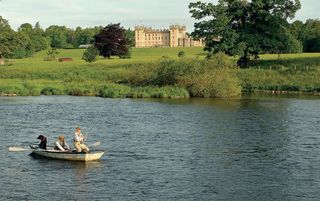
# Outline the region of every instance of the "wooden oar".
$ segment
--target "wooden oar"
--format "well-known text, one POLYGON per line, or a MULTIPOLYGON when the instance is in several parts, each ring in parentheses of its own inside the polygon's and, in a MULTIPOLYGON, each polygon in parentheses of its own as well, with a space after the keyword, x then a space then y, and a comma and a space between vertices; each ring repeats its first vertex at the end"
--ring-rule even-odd
MULTIPOLYGON (((8 147, 9 152, 17 152, 26 151, 30 151, 33 149, 29 148, 17 147, 8 147)), ((99 141, 97 142, 96 142, 87 146, 91 147, 95 147, 101 145, 101 142, 99 141)))

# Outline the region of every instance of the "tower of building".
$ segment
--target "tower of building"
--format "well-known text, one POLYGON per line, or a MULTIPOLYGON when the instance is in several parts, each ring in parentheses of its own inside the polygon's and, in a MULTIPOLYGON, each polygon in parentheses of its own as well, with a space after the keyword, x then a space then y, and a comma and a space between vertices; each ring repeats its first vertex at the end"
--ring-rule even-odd
POLYGON ((135 47, 139 48, 146 47, 182 47, 199 46, 203 46, 202 41, 203 40, 197 41, 195 41, 191 38, 186 35, 186 26, 176 25, 170 25, 169 30, 165 29, 166 30, 153 29, 142 26, 136 26, 135 29, 135 43, 136 41, 135 47))
POLYGON ((170 47, 178 47, 179 45, 179 40, 180 38, 184 38, 186 35, 186 28, 185 26, 175 25, 171 25, 170 28, 170 47))

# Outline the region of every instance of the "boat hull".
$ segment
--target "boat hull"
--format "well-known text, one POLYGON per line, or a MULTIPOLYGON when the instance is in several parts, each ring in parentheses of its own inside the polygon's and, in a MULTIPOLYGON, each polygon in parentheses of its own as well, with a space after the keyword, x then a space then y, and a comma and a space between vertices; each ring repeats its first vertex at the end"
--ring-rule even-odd
POLYGON ((92 161, 99 160, 102 156, 104 153, 104 151, 91 151, 90 153, 86 153, 80 152, 81 153, 73 152, 65 152, 54 150, 45 150, 37 148, 35 149, 33 149, 33 153, 36 155, 47 158, 60 160, 79 161, 92 161))

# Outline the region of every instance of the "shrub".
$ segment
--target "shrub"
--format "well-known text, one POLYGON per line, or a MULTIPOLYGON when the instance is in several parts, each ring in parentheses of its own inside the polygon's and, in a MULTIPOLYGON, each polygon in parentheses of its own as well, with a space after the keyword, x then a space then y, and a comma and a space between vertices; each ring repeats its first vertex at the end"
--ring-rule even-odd
POLYGON ((23 85, 24 88, 23 89, 21 92, 22 94, 19 95, 25 95, 38 96, 42 93, 41 92, 40 86, 34 83, 28 82, 24 82, 23 85))
POLYGON ((130 94, 131 88, 129 86, 114 84, 108 84, 100 89, 98 94, 100 97, 111 98, 123 98, 127 97, 128 94, 130 94))
POLYGON ((130 59, 131 57, 131 51, 129 50, 130 51, 126 52, 127 53, 123 55, 119 55, 119 58, 122 59, 130 59))
POLYGON ((122 72, 122 78, 120 82, 123 83, 135 86, 141 86, 145 85, 150 84, 149 81, 152 81, 153 70, 155 66, 155 64, 151 63, 150 64, 138 65, 131 65, 127 67, 126 66, 126 71, 122 72))
MULTIPOLYGON (((235 66, 235 62, 229 60, 229 59, 226 55, 221 53, 222 54, 215 55, 209 60, 183 59, 178 61, 170 59, 163 59, 156 63, 152 63, 147 65, 143 65, 137 66, 127 70, 131 71, 130 79, 129 83, 138 83, 140 84, 137 86, 150 85, 163 87, 168 86, 172 87, 177 86, 186 90, 189 97, 189 92, 192 96, 205 97, 227 97, 236 96, 241 93, 241 87, 240 82, 236 74, 235 66)), ((161 92, 152 94, 152 97, 164 97, 171 96, 162 90, 161 92)), ((184 97, 187 95, 178 95, 184 97)))
POLYGON ((47 57, 44 58, 45 61, 51 61, 55 60, 57 55, 59 55, 59 51, 55 48, 50 48, 47 52, 47 57))
POLYGON ((229 56, 224 53, 220 52, 220 53, 215 54, 211 56, 208 60, 208 63, 209 67, 214 68, 233 68, 237 65, 236 64, 235 60, 230 59, 229 56))
POLYGON ((163 59, 159 61, 161 62, 156 63, 153 69, 152 74, 151 76, 152 80, 151 84, 159 86, 174 85, 178 82, 177 81, 178 77, 184 75, 193 64, 194 64, 192 60, 183 60, 177 61, 170 59, 163 59))
POLYGON ((205 70, 203 73, 195 74, 189 74, 184 76, 179 80, 179 84, 186 87, 189 92, 191 96, 200 97, 230 97, 237 96, 241 94, 241 87, 240 82, 236 75, 234 70, 224 69, 213 69, 209 70, 205 70))
POLYGON ((90 46, 83 54, 82 59, 89 63, 95 62, 96 61, 99 54, 98 48, 97 50, 94 46, 90 46))
POLYGON ((21 47, 17 48, 16 50, 14 50, 13 54, 13 58, 15 58, 19 59, 23 58, 27 56, 27 53, 25 49, 21 47))
POLYGON ((133 93, 138 94, 138 98, 150 98, 148 97, 155 98, 185 98, 189 97, 189 93, 188 92, 185 88, 176 86, 169 86, 159 87, 153 86, 155 87, 149 86, 145 87, 134 88, 133 93))
POLYGON ((179 51, 178 53, 178 57, 180 57, 180 58, 185 56, 185 52, 183 51, 179 51))
POLYGON ((56 87, 52 86, 48 86, 46 87, 41 90, 41 94, 46 95, 60 95, 64 94, 63 89, 56 87))

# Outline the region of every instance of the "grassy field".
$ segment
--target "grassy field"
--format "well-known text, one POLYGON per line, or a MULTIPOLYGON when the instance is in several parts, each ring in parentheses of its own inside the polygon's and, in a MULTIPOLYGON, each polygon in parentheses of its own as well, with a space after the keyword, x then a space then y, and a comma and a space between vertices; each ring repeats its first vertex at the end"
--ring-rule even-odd
POLYGON ((161 98, 199 96, 204 97, 228 97, 228 93, 235 95, 235 91, 237 83, 242 91, 283 91, 306 92, 320 92, 320 72, 320 53, 306 54, 270 55, 261 55, 260 60, 248 69, 237 69, 232 66, 237 58, 230 58, 231 64, 223 65, 218 71, 220 61, 213 63, 204 62, 205 52, 200 48, 132 48, 132 59, 120 59, 116 57, 109 59, 100 58, 96 63, 89 64, 82 60, 83 49, 60 50, 59 57, 73 57, 73 62, 44 61, 46 51, 40 52, 29 58, 23 59, 9 60, 6 65, 0 67, 0 94, 35 95, 87 95, 107 97, 130 97, 134 98, 157 97, 161 98), (178 51, 185 51, 185 58, 178 58, 178 51), (229 83, 229 88, 220 84, 221 83, 229 83), (229 70, 222 70, 225 66, 229 70), (192 79, 198 82, 193 84, 192 79), (238 79, 233 80, 232 76, 238 79))

